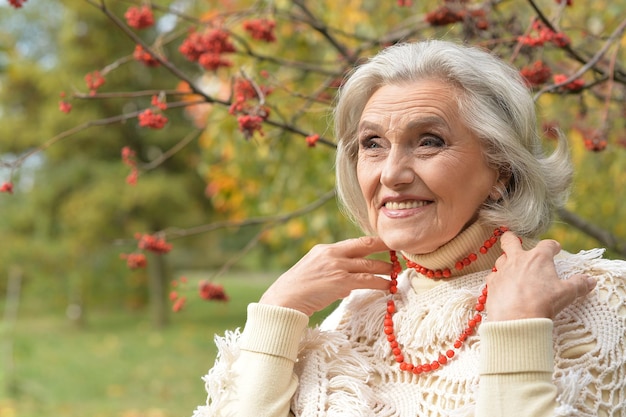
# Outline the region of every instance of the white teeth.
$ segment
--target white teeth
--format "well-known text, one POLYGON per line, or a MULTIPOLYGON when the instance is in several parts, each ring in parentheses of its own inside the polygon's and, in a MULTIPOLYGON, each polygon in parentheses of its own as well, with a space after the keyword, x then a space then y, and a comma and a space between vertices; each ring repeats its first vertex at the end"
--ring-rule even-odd
POLYGON ((422 201, 415 201, 393 202, 386 202, 385 207, 391 210, 396 210, 411 209, 420 207, 424 206, 428 204, 428 202, 426 201, 420 200, 422 201))

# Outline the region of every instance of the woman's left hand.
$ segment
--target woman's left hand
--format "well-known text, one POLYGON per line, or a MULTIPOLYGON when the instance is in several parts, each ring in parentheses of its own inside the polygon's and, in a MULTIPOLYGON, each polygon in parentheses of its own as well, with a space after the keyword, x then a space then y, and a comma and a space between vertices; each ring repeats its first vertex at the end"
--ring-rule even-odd
POLYGON ((562 246, 555 240, 542 240, 534 248, 527 251, 523 249, 520 240, 512 232, 505 232, 501 238, 501 247, 504 253, 497 259, 495 266, 497 270, 487 277, 488 293, 486 305, 489 321, 499 321, 529 318, 547 318, 552 319, 562 310, 578 298, 585 296, 592 291, 596 283, 595 278, 581 274, 574 275, 563 281, 557 274, 554 262, 554 256, 560 252, 562 246))

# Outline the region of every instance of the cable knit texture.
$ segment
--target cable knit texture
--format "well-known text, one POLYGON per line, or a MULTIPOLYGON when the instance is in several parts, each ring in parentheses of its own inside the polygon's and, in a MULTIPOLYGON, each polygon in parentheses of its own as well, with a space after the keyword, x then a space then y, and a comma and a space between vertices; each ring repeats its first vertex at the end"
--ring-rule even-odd
MULTIPOLYGON (((229 332, 222 338, 216 338, 219 350, 215 366, 205 378, 208 395, 207 404, 198 408, 193 417, 240 416, 249 393, 266 391, 268 386, 284 380, 296 392, 266 394, 267 408, 256 403, 254 416, 284 416, 291 415, 306 417, 461 416, 546 416, 626 416, 626 262, 603 260, 601 249, 573 254, 562 253, 556 258, 557 269, 563 280, 575 273, 587 273, 598 278, 596 289, 561 312, 555 320, 535 319, 490 323, 487 316, 479 328, 479 333, 471 336, 448 364, 431 373, 416 375, 399 370, 382 329, 382 323, 389 295, 384 291, 355 290, 320 327, 304 330, 307 317, 295 311, 271 306, 252 305, 244 334, 229 332), (252 369, 265 361, 272 363, 272 375, 247 375, 236 368, 252 369), (291 402, 281 408, 278 402, 291 402)), ((394 319, 396 335, 407 361, 413 363, 431 362, 448 349, 465 327, 494 260, 502 251, 495 247, 460 276, 438 282, 428 280, 411 270, 404 272, 399 279, 399 291, 394 297, 397 309, 394 319)), ((472 226, 457 239, 429 256, 414 260, 432 269, 439 263, 449 264, 478 247, 490 232, 479 226, 472 226)))

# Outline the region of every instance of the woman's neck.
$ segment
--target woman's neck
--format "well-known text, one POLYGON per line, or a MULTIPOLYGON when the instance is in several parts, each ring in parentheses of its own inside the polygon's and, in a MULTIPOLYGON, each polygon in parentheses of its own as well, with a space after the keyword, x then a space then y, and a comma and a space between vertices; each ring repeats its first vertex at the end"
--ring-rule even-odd
POLYGON ((482 245, 493 236, 495 226, 484 226, 479 222, 475 222, 449 242, 432 252, 425 254, 414 254, 402 253, 407 259, 426 268, 433 270, 448 268, 451 272, 451 278, 485 270, 490 270, 493 266, 496 260, 502 253, 499 240, 492 244, 492 245, 486 253, 481 253, 480 249, 482 245), (461 270, 455 269, 455 264, 472 254, 476 254, 476 260, 472 262, 461 270))

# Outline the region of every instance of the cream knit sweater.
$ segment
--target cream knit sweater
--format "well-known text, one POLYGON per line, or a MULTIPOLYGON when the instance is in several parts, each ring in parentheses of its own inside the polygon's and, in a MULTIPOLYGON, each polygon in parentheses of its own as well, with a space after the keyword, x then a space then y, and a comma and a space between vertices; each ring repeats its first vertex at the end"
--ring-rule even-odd
MULTIPOLYGON (((563 279, 580 271, 596 276, 598 283, 593 293, 564 310, 554 320, 536 319, 491 323, 486 319, 447 365, 429 374, 415 375, 399 370, 382 330, 382 322, 389 294, 379 291, 354 291, 319 328, 307 329, 308 316, 294 310, 259 304, 250 304, 245 329, 241 335, 238 330, 216 338, 219 351, 215 365, 204 378, 208 395, 207 404, 197 408, 193 417, 284 417, 293 415, 307 417, 475 416, 479 417, 626 416, 626 262, 601 259, 601 249, 572 255, 564 253, 557 257, 557 268, 563 279)), ((448 349, 466 324, 488 272, 502 250, 495 247, 463 271, 464 275, 441 281, 428 280, 412 271, 405 271, 399 279, 399 291, 394 297, 398 311, 394 316, 396 335, 409 362, 430 362, 448 349)), ((479 247, 492 230, 476 224, 436 252, 413 260, 432 269, 449 265, 479 247)))

